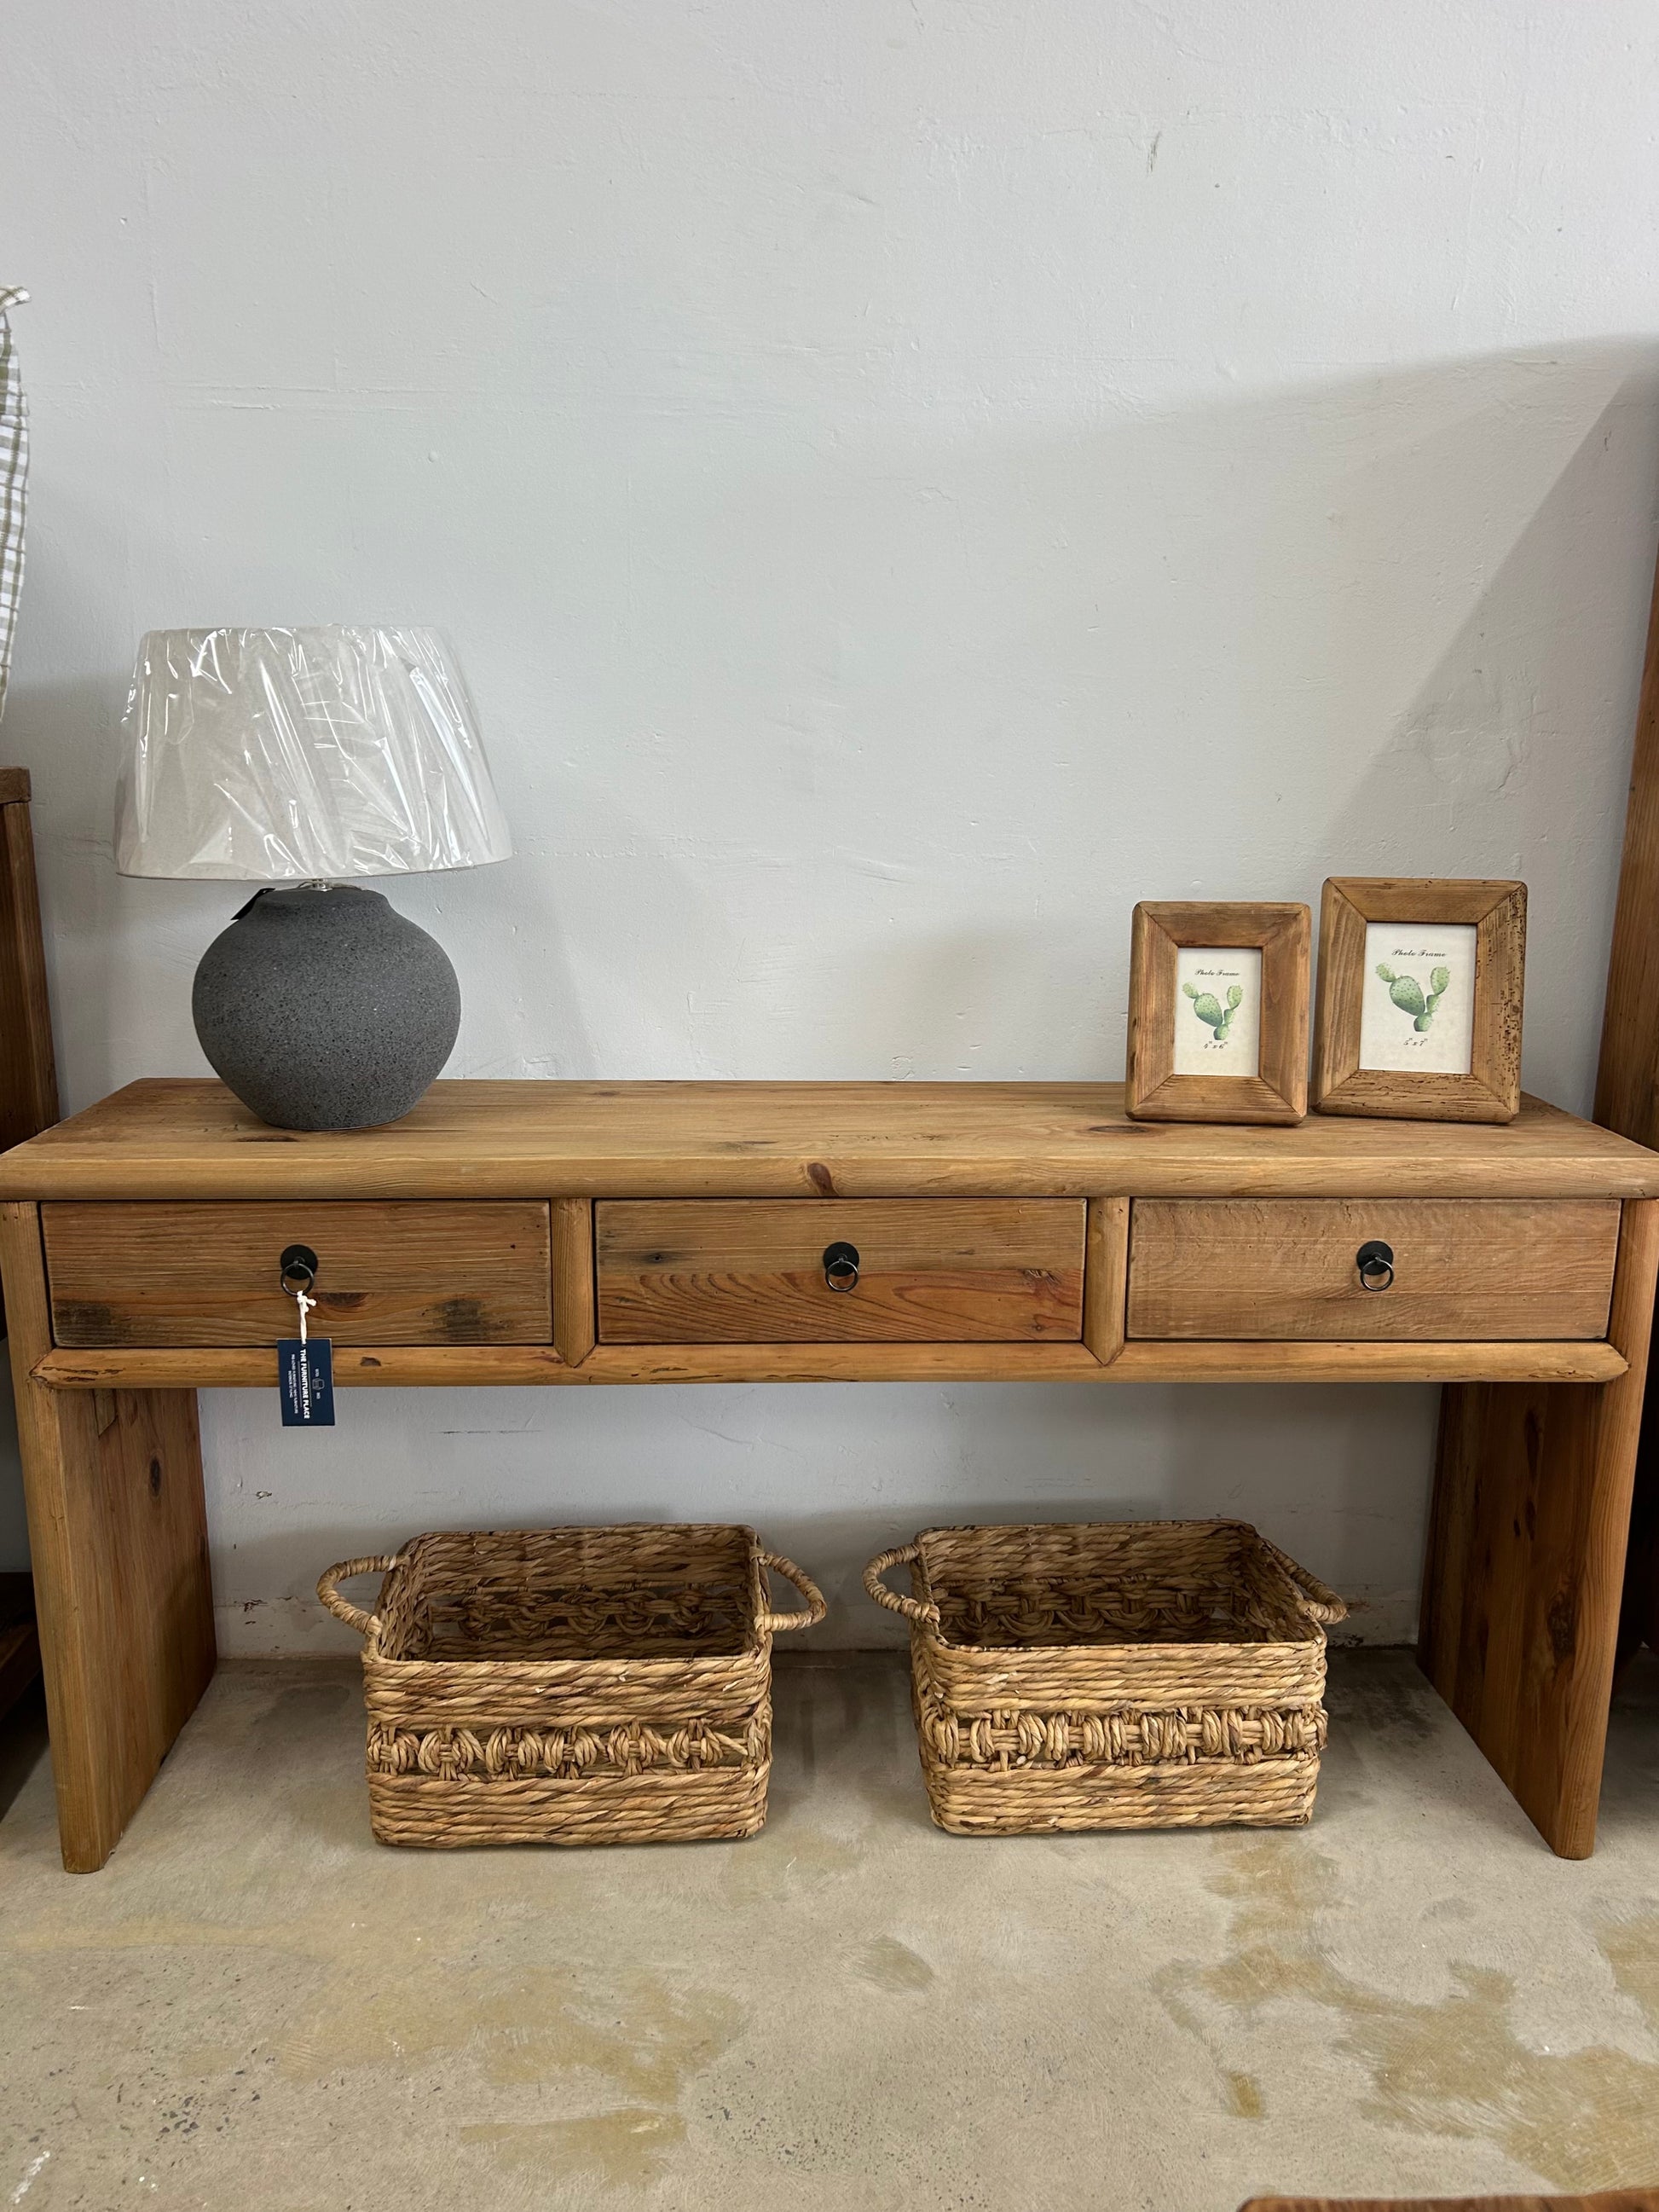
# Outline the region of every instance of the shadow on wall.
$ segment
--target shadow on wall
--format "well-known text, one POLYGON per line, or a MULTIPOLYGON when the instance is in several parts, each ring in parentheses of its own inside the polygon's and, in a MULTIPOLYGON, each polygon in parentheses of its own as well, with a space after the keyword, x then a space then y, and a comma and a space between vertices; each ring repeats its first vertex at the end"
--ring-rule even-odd
MULTIPOLYGON (((820 1035, 858 1042, 860 1073, 1115 1076, 1122 1063, 1130 908, 1138 896, 1317 897, 1327 872, 1524 876, 1530 884, 1528 1085, 1583 1109, 1591 1085, 1659 494, 1659 379, 1651 349, 1614 345, 1558 356, 1476 362, 1102 434, 1061 454, 1026 457, 998 488, 933 470, 947 506, 1028 519, 1027 536, 995 547, 993 574, 1018 573, 1008 605, 1034 615, 1018 635, 1001 627, 983 568, 957 578, 975 605, 974 657, 939 663, 920 620, 913 664, 888 669, 884 716, 933 734, 890 779, 882 837, 837 852, 849 925, 814 957, 820 1035), (881 925, 880 907, 902 912, 928 872, 958 881, 969 926, 913 933, 881 925), (927 711, 930 696, 955 700, 954 729, 927 711)), ((787 1072, 830 1073, 823 1051, 808 1050, 787 1072)), ((963 530, 991 556, 991 531, 963 530)))
MULTIPOLYGON (((1527 1087, 1585 1114, 1590 1109, 1624 816, 1659 488, 1659 377, 1649 359, 1590 423, 1509 550, 1349 791, 1329 830, 1332 872, 1522 877, 1528 884, 1527 1087)), ((1466 478, 1470 425, 1452 427, 1423 460, 1466 478)), ((1475 433, 1501 439, 1515 410, 1495 406, 1496 423, 1473 425, 1475 433)), ((1571 413, 1552 409, 1549 429, 1571 434, 1571 413)))

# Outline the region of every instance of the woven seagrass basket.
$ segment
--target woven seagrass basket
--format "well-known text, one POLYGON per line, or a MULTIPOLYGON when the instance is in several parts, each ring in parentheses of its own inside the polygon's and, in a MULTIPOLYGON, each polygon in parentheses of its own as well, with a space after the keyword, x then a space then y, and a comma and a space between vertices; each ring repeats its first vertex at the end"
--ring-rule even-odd
POLYGON ((921 1762, 935 1823, 954 1833, 977 1834, 1214 1825, 1301 1825, 1310 1820, 1324 1741, 1325 1625, 1345 1617, 1343 1602, 1246 1523, 1218 1522, 937 1528, 870 1563, 864 1579, 872 1598, 910 1620, 913 1698, 921 1762), (880 1577, 896 1565, 910 1565, 913 1595, 897 1596, 880 1577))
POLYGON ((823 1597, 800 1569, 761 1548, 754 1531, 737 1526, 644 1524, 598 1528, 420 1535, 396 1556, 347 1560, 326 1571, 317 1588, 327 1608, 362 1633, 371 1829, 381 1843, 445 1847, 532 1842, 576 1844, 749 1837, 765 1822, 771 1739, 771 1637, 822 1620, 823 1597), (385 1576, 372 1615, 339 1596, 339 1582, 374 1571, 385 1576), (768 1568, 795 1584, 808 1609, 786 1615, 769 1610, 768 1568))

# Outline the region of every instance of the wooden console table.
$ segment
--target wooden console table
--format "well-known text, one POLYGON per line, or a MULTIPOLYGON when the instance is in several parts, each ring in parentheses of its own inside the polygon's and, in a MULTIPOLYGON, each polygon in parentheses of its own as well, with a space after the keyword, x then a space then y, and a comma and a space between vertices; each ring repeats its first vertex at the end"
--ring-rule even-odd
POLYGON ((1447 1382, 1423 1611, 1422 1663, 1553 1847, 1567 1856, 1592 1849, 1659 1237, 1659 1155, 1533 1100, 1509 1127, 1314 1118, 1294 1128, 1130 1123, 1117 1085, 441 1083, 399 1124, 348 1135, 294 1135, 258 1124, 215 1082, 142 1081, 0 1158, 0 1231, 65 1866, 90 1870, 104 1862, 212 1673, 215 1649, 195 1392, 200 1386, 274 1387, 274 1342, 295 1329, 277 1257, 296 1242, 318 1253, 316 1332, 332 1337, 338 1385, 959 1379, 1447 1382), (1381 1242, 1391 1255, 1361 1284, 1358 1248, 1381 1242))

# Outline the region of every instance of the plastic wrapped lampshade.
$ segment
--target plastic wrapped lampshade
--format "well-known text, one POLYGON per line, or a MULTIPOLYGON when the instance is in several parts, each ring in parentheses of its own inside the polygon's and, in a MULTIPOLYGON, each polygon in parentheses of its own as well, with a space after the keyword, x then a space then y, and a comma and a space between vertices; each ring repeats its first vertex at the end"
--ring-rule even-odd
POLYGON ((441 635, 428 629, 228 628, 149 632, 141 642, 123 726, 124 752, 117 802, 116 863, 124 875, 299 883, 436 871, 494 862, 511 855, 511 840, 492 785, 475 713, 459 668, 441 635))

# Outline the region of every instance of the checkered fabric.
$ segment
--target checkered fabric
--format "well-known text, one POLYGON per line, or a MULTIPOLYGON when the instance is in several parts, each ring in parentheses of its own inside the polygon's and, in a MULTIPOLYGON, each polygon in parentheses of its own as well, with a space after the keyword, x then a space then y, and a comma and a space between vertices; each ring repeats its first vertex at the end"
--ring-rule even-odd
POLYGON ((23 541, 27 450, 27 408, 13 344, 8 310, 28 296, 21 289, 0 287, 0 712, 3 712, 15 617, 23 572, 23 541))

